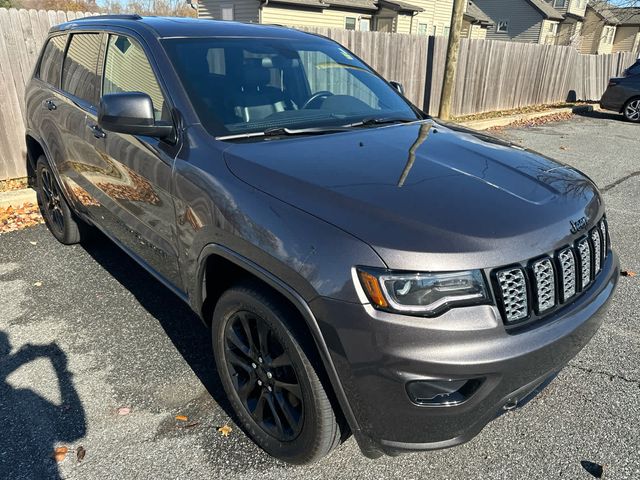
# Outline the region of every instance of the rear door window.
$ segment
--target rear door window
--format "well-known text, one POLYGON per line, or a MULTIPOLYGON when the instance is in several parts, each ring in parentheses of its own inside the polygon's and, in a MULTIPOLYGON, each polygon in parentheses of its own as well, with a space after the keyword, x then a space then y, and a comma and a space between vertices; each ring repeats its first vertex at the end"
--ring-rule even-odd
POLYGON ((62 89, 80 99, 85 101, 91 105, 95 106, 98 100, 99 84, 97 73, 98 58, 100 53, 102 35, 95 33, 72 34, 63 66, 62 79, 62 89))
POLYGON ((60 86, 60 77, 62 66, 64 51, 67 39, 67 35, 59 35, 54 37, 53 37, 48 41, 44 51, 39 69, 38 77, 43 81, 57 88, 60 86))
POLYGON ((140 92, 148 94, 152 101, 156 120, 170 120, 169 110, 165 106, 165 100, 152 68, 142 47, 136 42, 124 36, 116 35, 111 35, 108 44, 104 72, 103 89, 101 93, 105 94, 125 92, 140 92))

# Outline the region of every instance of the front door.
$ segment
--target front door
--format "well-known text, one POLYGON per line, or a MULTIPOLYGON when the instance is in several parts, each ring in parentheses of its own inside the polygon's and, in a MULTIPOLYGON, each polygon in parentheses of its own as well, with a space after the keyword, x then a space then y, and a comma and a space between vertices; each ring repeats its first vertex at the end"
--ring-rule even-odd
MULTIPOLYGON (((105 166, 93 179, 93 185, 100 193, 103 212, 99 221, 105 223, 105 229, 114 234, 126 248, 176 287, 180 288, 176 243, 176 219, 171 189, 173 162, 179 148, 174 140, 161 140, 153 137, 128 135, 99 129, 95 116, 89 116, 87 120, 94 147, 105 166)), ((136 91, 148 94, 153 102, 156 120, 171 121, 170 108, 156 78, 145 51, 135 39, 123 35, 111 34, 107 41, 102 80, 102 94, 136 91)))

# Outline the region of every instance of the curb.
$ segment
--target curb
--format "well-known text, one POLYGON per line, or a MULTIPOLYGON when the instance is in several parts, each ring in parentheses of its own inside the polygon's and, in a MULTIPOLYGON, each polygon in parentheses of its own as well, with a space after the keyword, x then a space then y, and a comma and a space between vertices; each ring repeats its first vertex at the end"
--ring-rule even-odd
POLYGON ((5 192, 0 193, 0 208, 6 208, 10 206, 14 207, 18 207, 26 203, 37 203, 36 193, 35 190, 29 188, 27 189, 17 190, 5 192))
POLYGON ((460 125, 476 130, 486 130, 490 128, 507 126, 519 121, 523 121, 535 119, 565 113, 583 113, 601 109, 595 105, 581 105, 576 107, 566 108, 561 108, 526 114, 521 114, 482 120, 477 120, 465 122, 460 122, 460 125))

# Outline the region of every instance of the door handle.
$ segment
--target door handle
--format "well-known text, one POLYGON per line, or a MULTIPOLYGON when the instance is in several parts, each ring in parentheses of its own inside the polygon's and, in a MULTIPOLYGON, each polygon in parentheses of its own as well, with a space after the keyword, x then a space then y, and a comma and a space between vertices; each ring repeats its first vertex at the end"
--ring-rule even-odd
POLYGON ((91 131, 94 137, 99 139, 107 137, 106 136, 106 132, 101 128, 97 125, 93 124, 87 126, 91 131))
POLYGON ((57 108, 56 104, 53 101, 53 100, 48 99, 43 102, 44 106, 50 111, 56 110, 57 108))

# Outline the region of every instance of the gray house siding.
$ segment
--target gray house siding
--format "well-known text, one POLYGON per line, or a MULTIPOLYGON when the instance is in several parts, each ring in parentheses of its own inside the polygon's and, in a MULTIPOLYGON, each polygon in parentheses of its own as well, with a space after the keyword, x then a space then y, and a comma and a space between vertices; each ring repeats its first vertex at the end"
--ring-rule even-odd
POLYGON ((543 18, 540 12, 532 6, 525 0, 475 0, 475 2, 492 20, 494 24, 487 29, 487 39, 494 40, 514 41, 526 43, 539 43, 543 18), (498 22, 505 20, 509 22, 509 29, 508 33, 501 33, 497 32, 498 22))
POLYGON ((233 20, 237 21, 259 23, 259 4, 258 0, 200 0, 198 3, 198 17, 204 19, 222 19, 222 7, 225 6, 233 7, 233 20))

